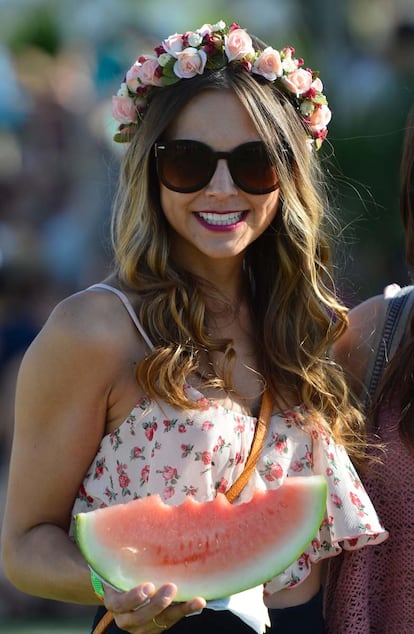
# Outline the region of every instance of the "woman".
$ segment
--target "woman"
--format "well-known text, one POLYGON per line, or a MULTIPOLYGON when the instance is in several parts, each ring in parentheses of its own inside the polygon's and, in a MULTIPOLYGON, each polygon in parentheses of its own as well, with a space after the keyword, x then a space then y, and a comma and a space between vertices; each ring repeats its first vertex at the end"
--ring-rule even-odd
MULTIPOLYGON (((65 601, 96 603, 87 567, 71 538, 74 513, 158 492, 168 504, 180 504, 188 494, 205 501, 226 490, 244 469, 264 391, 274 402, 266 440, 253 476, 237 502, 248 501, 254 488, 278 487, 287 476, 325 473, 330 491, 325 521, 310 547, 286 572, 266 585, 264 598, 275 626, 285 618, 295 630, 295 605, 306 611, 312 634, 321 631, 320 559, 339 553, 338 541, 346 547, 384 540, 386 536, 341 444, 357 452, 358 414, 349 403, 342 374, 326 353, 346 327, 346 311, 334 293, 324 218, 326 203, 316 151, 326 136, 330 113, 320 80, 296 58, 293 48, 277 51, 251 38, 244 29, 221 22, 167 38, 151 55, 141 56, 128 72, 114 103, 114 113, 120 124, 115 140, 128 142, 113 219, 116 270, 107 281, 68 298, 58 306, 25 357, 18 379, 15 435, 3 543, 5 569, 14 584, 26 592, 65 601), (189 459, 182 457, 182 429, 194 450, 189 459), (367 521, 361 522, 354 490, 363 498, 367 521), (207 469, 199 455, 212 456, 207 469), (137 446, 142 459, 134 463, 137 446)), ((115 621, 110 632, 148 633, 170 628, 175 632, 194 631, 262 632, 266 619, 261 589, 252 589, 234 609, 233 598, 206 606, 203 597, 174 605, 175 588, 172 584, 156 589, 149 583, 122 594, 107 586, 97 588, 115 621)))
MULTIPOLYGON (((377 510, 390 533, 389 539, 378 552, 374 549, 365 549, 360 552, 344 553, 343 560, 338 558, 330 567, 326 606, 329 630, 333 634, 411 634, 414 630, 414 556, 412 546, 412 536, 414 528, 414 418, 413 405, 414 383, 414 286, 406 287, 398 291, 397 285, 389 285, 383 294, 370 298, 350 312, 350 328, 336 345, 337 357, 347 369, 354 389, 360 392, 363 385, 362 398, 373 397, 369 404, 368 429, 371 433, 376 447, 381 447, 380 451, 370 447, 369 452, 380 459, 369 463, 370 467, 362 471, 362 479, 377 510)), ((410 276, 414 282, 414 106, 408 116, 401 167, 400 209, 405 233, 406 258, 410 276)))

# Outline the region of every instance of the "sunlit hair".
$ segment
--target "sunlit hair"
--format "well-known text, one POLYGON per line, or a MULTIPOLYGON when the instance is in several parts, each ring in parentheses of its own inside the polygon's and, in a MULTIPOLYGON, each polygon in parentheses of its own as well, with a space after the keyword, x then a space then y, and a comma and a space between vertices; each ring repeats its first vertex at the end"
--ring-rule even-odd
POLYGON ((246 250, 245 268, 251 282, 251 305, 261 371, 269 388, 276 396, 285 389, 294 390, 304 405, 326 421, 328 430, 352 452, 358 444, 359 414, 349 403, 347 388, 341 371, 329 358, 329 349, 347 326, 346 309, 337 298, 331 275, 330 249, 326 233, 327 207, 323 178, 318 161, 308 147, 306 130, 292 103, 272 84, 261 82, 236 66, 228 66, 156 92, 143 121, 130 143, 124 159, 113 221, 114 248, 121 282, 140 294, 139 316, 146 331, 157 347, 139 364, 138 379, 150 396, 158 396, 178 407, 195 407, 187 399, 183 387, 191 373, 198 371, 200 352, 222 351, 229 370, 222 379, 216 378, 213 383, 229 389, 234 352, 230 340, 212 338, 206 327, 206 285, 187 271, 181 270, 171 258, 168 226, 161 208, 152 150, 154 143, 163 137, 169 125, 193 96, 205 90, 233 90, 250 115, 274 162, 280 181, 279 209, 273 224, 246 250))
MULTIPOLYGON (((397 406, 399 413, 399 430, 402 438, 414 452, 414 405, 413 401, 414 387, 414 315, 412 315, 404 343, 396 352, 387 367, 377 390, 372 408, 373 423, 378 423, 380 413, 383 407, 397 406)), ((404 140, 401 164, 400 207, 401 216, 404 228, 406 260, 411 277, 414 283, 414 105, 408 116, 404 140)))

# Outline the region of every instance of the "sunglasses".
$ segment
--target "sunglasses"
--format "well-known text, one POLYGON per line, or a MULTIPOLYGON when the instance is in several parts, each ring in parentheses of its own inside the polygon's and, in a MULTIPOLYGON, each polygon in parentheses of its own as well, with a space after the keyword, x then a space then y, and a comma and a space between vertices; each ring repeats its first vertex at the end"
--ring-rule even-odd
POLYGON ((157 172, 159 179, 168 189, 181 193, 191 193, 203 189, 210 181, 215 171, 219 159, 226 159, 233 182, 244 192, 252 194, 267 194, 277 189, 279 182, 275 167, 270 160, 266 147, 263 142, 259 141, 245 143, 228 152, 216 152, 206 144, 193 140, 178 140, 155 143, 155 152, 157 172))

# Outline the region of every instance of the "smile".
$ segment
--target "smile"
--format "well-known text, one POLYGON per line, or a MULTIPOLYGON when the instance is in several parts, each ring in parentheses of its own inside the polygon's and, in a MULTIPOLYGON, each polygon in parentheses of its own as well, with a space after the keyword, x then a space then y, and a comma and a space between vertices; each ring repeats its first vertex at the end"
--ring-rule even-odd
POLYGON ((220 213, 202 212, 198 212, 197 215, 201 220, 210 225, 217 226, 230 226, 234 225, 243 220, 247 213, 246 211, 241 211, 239 212, 220 213))

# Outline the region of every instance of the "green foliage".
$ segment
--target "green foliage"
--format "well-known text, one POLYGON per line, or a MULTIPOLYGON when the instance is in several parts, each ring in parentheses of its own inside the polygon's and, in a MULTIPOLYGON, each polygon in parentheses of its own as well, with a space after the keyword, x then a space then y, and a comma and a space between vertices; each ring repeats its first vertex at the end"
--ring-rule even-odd
POLYGON ((53 56, 57 54, 60 48, 61 40, 61 34, 54 13, 45 7, 40 7, 26 13, 25 19, 12 35, 9 45, 11 50, 15 53, 18 53, 26 48, 31 46, 39 49, 53 56))

